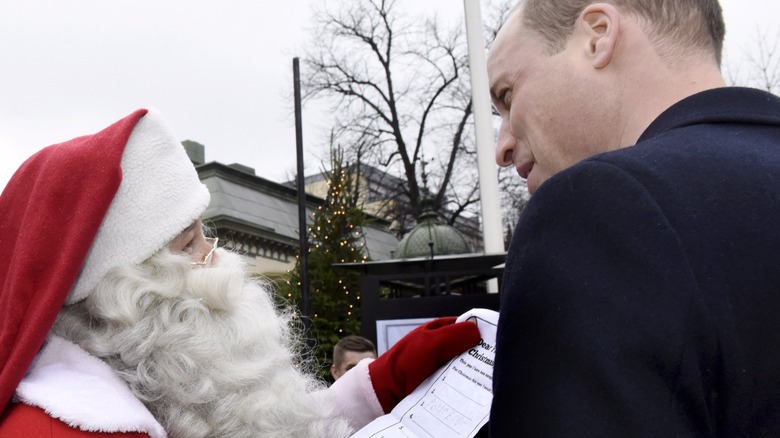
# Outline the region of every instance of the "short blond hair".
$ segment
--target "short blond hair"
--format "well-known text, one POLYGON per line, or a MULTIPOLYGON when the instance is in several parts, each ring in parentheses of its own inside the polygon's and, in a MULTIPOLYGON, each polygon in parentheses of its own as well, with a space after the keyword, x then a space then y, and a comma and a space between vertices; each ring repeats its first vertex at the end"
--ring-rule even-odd
MULTIPOLYGON (((600 2, 612 4, 619 9, 635 15, 647 23, 650 38, 657 43, 665 43, 670 46, 711 50, 718 64, 721 63, 723 43, 725 35, 725 25, 718 0, 603 0, 600 2)), ((550 53, 556 53, 562 50, 573 32, 575 23, 581 12, 589 5, 597 2, 593 0, 522 0, 514 12, 523 11, 523 26, 539 35, 550 53)))

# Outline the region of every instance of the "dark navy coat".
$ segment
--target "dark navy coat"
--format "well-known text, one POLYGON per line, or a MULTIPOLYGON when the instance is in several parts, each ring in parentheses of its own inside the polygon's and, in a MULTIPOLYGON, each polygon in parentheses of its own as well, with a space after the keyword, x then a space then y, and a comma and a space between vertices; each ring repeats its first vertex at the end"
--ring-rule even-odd
POLYGON ((542 184, 521 216, 509 251, 502 285, 490 433, 494 437, 609 437, 780 436, 780 98, 767 93, 745 88, 723 88, 699 93, 673 105, 649 126, 635 146, 595 156, 557 174, 542 184))

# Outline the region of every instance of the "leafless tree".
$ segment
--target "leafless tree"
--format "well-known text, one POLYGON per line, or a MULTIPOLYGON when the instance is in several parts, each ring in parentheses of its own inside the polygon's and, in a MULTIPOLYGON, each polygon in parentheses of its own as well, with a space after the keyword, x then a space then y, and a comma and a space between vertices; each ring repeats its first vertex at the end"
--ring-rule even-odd
POLYGON ((769 38, 768 31, 757 30, 756 45, 756 51, 748 53, 748 60, 750 65, 752 74, 750 78, 752 84, 758 87, 775 94, 780 94, 780 28, 775 33, 774 39, 769 38))
POLYGON ((325 98, 331 102, 335 133, 341 144, 352 145, 352 158, 359 156, 361 162, 378 167, 402 177, 407 183, 397 191, 410 209, 398 214, 415 217, 420 211, 421 202, 428 192, 436 208, 452 223, 463 213, 474 213, 479 200, 476 170, 471 99, 466 42, 462 23, 446 30, 435 18, 415 22, 403 15, 395 0, 351 0, 347 2, 321 2, 315 14, 317 18, 311 45, 304 58, 305 69, 302 73, 305 98, 325 98))
POLYGON ((744 48, 745 62, 740 64, 727 64, 725 69, 725 76, 729 84, 755 87, 775 94, 780 95, 780 27, 774 33, 774 37, 770 37, 771 31, 757 28, 753 40, 753 44, 749 47, 744 48))

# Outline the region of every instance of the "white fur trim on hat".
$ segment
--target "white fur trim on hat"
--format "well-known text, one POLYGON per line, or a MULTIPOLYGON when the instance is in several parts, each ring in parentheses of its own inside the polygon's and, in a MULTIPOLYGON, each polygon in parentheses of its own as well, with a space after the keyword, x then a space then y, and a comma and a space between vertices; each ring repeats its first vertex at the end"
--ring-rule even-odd
POLYGON ((64 303, 71 304, 88 297, 99 281, 110 269, 125 265, 139 264, 157 252, 202 215, 211 199, 208 190, 199 180, 197 174, 182 145, 168 128, 158 111, 151 109, 139 120, 131 134, 121 159, 122 179, 118 190, 102 223, 78 278, 64 303))

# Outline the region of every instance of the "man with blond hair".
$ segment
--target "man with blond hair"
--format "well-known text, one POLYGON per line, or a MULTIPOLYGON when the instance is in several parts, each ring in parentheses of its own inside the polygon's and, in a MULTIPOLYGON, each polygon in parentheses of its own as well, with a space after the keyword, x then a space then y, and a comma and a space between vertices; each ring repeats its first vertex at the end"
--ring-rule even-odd
POLYGON ((780 268, 780 237, 776 223, 780 210, 780 98, 763 91, 725 86, 719 67, 725 29, 718 0, 618 0, 601 2, 566 0, 524 0, 511 13, 489 51, 488 62, 491 95, 501 119, 496 155, 498 165, 515 167, 533 195, 518 223, 508 254, 502 287, 490 429, 492 436, 592 436, 597 437, 780 436, 780 268))

